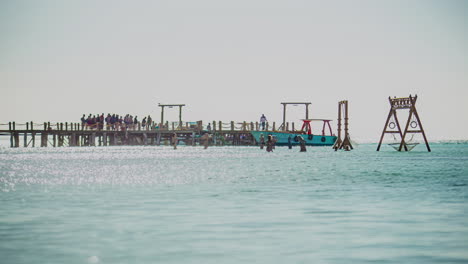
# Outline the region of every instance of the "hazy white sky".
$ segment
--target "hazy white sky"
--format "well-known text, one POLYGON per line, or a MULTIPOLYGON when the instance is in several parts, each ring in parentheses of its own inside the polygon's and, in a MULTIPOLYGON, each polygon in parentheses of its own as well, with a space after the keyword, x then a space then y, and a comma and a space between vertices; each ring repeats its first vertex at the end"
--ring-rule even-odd
MULTIPOLYGON (((160 116, 159 103, 185 103, 183 121, 257 121, 263 112, 270 121, 282 122, 282 101, 311 101, 310 113, 312 118, 337 118, 337 101, 349 99, 351 136, 356 139, 373 140, 379 139, 389 108, 387 96, 401 97, 418 94, 417 107, 429 139, 468 139, 468 1, 374 1, 294 1, 251 0, 245 1, 189 1, 84 1, 39 1, 1 0, 0 5, 0 123, 34 121, 78 121, 83 113, 151 114, 158 121, 160 116)), ((289 122, 303 118, 303 108, 290 107, 289 122)), ((177 108, 166 112, 166 118, 175 121, 178 117, 177 108)))

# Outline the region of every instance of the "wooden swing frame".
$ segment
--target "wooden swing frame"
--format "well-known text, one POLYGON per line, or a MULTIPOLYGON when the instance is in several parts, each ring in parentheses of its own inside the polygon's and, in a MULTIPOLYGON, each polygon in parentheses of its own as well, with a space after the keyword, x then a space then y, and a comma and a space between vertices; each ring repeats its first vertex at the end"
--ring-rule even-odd
POLYGON ((400 134, 401 140, 398 151, 403 151, 401 150, 409 151, 405 139, 408 133, 421 133, 424 139, 428 152, 431 152, 424 130, 415 106, 417 99, 417 94, 413 97, 410 95, 409 97, 399 98, 395 98, 388 97, 391 108, 388 115, 377 149, 379 151, 384 137, 386 133, 395 134, 400 134), (404 132, 402 132, 400 124, 397 117, 397 110, 401 110, 403 109, 409 109, 408 119, 405 126, 404 132), (393 116, 395 121, 394 127, 390 127, 391 123, 390 121, 393 116), (416 125, 411 125, 412 128, 420 128, 413 130, 409 129, 410 125, 416 122, 416 125), (416 118, 416 121, 410 121, 413 116, 416 118), (392 129, 396 127, 397 130, 388 130, 388 128, 392 129))

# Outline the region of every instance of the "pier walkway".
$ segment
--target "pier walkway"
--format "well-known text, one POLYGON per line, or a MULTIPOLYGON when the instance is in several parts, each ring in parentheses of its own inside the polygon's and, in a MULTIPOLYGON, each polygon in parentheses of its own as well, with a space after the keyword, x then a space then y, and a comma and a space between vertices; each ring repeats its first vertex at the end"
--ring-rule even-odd
MULTIPOLYGON (((136 124, 129 128, 119 127, 112 127, 105 124, 98 124, 94 126, 78 123, 55 123, 45 122, 40 124, 31 122, 25 123, 10 122, 7 124, 0 124, 0 137, 6 136, 10 136, 10 147, 14 148, 21 147, 50 147, 104 146, 127 145, 169 145, 170 139, 174 133, 176 133, 180 143, 187 145, 199 145, 203 134, 207 133, 211 134, 210 145, 240 145, 247 146, 257 144, 249 131, 259 130, 260 126, 259 122, 236 122, 232 121, 227 123, 212 121, 214 122, 204 125, 201 120, 197 122, 186 122, 185 124, 177 122, 172 123, 171 126, 167 121, 164 126, 156 125, 142 127, 141 123, 136 124)), ((274 121, 271 126, 267 123, 265 131, 276 131, 276 125, 274 121)), ((288 131, 289 124, 287 122, 284 127, 283 125, 277 130, 288 131)), ((291 130, 294 131, 294 123, 291 123, 291 130)))

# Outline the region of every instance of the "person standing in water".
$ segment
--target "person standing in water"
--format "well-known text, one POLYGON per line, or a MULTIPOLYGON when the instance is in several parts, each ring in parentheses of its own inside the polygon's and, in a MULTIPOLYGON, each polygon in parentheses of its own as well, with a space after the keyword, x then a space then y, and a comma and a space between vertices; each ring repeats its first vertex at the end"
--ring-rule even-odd
POLYGON ((204 149, 207 149, 209 145, 209 143, 210 135, 207 133, 206 133, 202 136, 202 140, 205 142, 203 142, 204 146, 204 149))
POLYGON ((306 152, 305 140, 304 139, 302 136, 298 136, 298 140, 300 145, 300 152, 306 152))
POLYGON ((260 135, 259 141, 260 145, 260 149, 263 149, 265 145, 265 139, 263 133, 261 134, 260 135))
POLYGON ((171 139, 171 143, 173 144, 174 149, 177 149, 178 140, 177 135, 178 134, 174 133, 171 139))
POLYGON ((266 144, 266 151, 268 152, 272 152, 273 150, 273 144, 274 144, 273 140, 272 135, 268 135, 268 138, 266 144))

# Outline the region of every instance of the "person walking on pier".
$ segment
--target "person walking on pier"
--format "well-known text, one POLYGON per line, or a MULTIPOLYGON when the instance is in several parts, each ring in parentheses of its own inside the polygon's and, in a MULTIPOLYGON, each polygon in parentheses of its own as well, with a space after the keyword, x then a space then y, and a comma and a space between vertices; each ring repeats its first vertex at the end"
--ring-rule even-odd
POLYGON ((260 121, 262 128, 262 130, 265 130, 265 126, 267 121, 267 119, 263 113, 260 119, 260 121))
POLYGON ((81 118, 82 127, 83 127, 87 124, 87 120, 85 116, 85 114, 83 114, 83 116, 81 118))
POLYGON ((138 121, 137 116, 135 116, 133 122, 133 130, 135 130, 138 126, 138 121))
POLYGON ((141 124, 143 129, 145 129, 146 125, 146 121, 147 123, 146 118, 145 116, 142 120, 141 124))
POLYGON ((147 122, 148 125, 150 130, 152 129, 152 119, 150 115, 148 115, 147 122))

